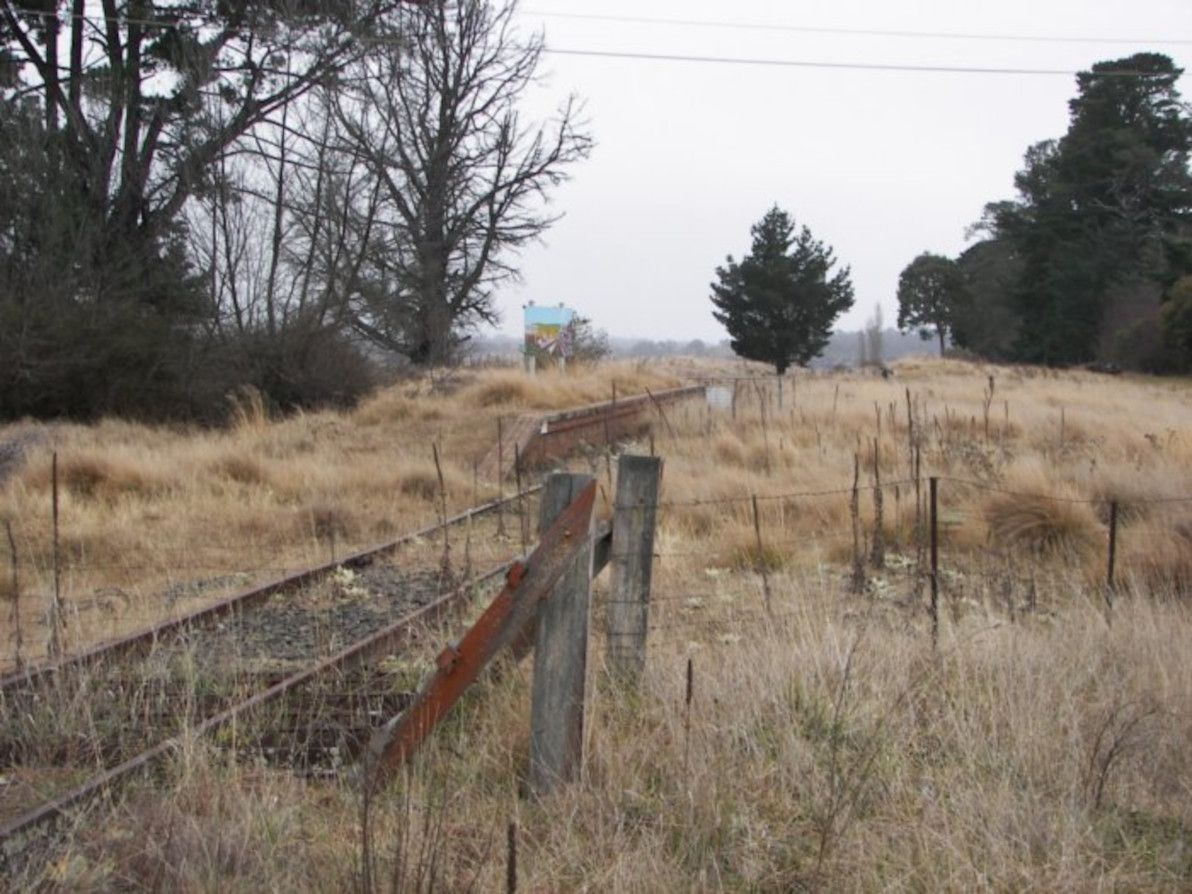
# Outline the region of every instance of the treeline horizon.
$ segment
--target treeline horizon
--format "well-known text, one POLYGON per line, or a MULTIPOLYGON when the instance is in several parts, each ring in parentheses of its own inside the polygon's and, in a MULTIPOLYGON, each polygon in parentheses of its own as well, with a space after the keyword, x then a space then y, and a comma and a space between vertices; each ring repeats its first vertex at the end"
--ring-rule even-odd
POLYGON ((1096 362, 1159 374, 1192 370, 1192 139, 1192 120, 1176 85, 1183 72, 1165 54, 1139 53, 1127 58, 1098 63, 1077 76, 1077 93, 1069 103, 1069 128, 1063 136, 1031 145, 1014 180, 1016 198, 989 202, 969 233, 982 237, 954 258, 923 251, 903 270, 899 283, 899 328, 915 328, 989 360, 1063 366, 1096 362))
MULTIPOLYGON (((821 356, 811 362, 808 368, 817 369, 846 366, 875 365, 913 356, 937 356, 938 352, 931 341, 922 339, 917 333, 900 331, 892 326, 880 330, 880 358, 869 357, 871 336, 862 350, 861 342, 870 332, 867 328, 834 330, 821 356)), ((608 350, 607 356, 620 359, 644 359, 654 357, 684 356, 693 358, 730 359, 737 357, 732 348, 728 337, 717 339, 692 338, 688 339, 657 339, 601 333, 608 350)), ((509 359, 521 357, 524 339, 505 333, 478 333, 471 338, 464 349, 464 357, 474 361, 482 361, 488 358, 509 359)))
MULTIPOLYGON (((198 0, 184 5, 106 0, 99 11, 56 3, 36 7, 0 0, 0 420, 25 417, 93 419, 105 415, 220 423, 236 393, 249 387, 277 410, 350 405, 374 387, 386 366, 439 366, 460 361, 498 319, 493 295, 517 276, 516 251, 541 236, 556 219, 544 202, 593 145, 573 96, 544 122, 521 117, 518 100, 538 75, 543 37, 516 32, 515 5, 468 0, 231 3, 198 0)), ((983 239, 954 259, 926 253, 910 265, 899 285, 899 326, 990 360, 1065 365, 1101 361, 1160 373, 1192 369, 1192 124, 1175 85, 1182 72, 1165 55, 1139 54, 1079 74, 1068 134, 1030 148, 1012 200, 991 202, 976 227, 983 239)), ((895 359, 904 336, 865 331, 850 347, 830 327, 853 300, 846 264, 836 274, 834 305, 805 327, 795 302, 789 326, 735 330, 734 345, 784 340, 778 363, 835 365, 895 359)), ((832 251, 774 207, 775 261, 793 245, 813 267, 831 267, 832 251)), ((770 274, 743 261, 717 271, 727 297, 770 274)), ((606 350, 589 320, 588 356, 606 350)))

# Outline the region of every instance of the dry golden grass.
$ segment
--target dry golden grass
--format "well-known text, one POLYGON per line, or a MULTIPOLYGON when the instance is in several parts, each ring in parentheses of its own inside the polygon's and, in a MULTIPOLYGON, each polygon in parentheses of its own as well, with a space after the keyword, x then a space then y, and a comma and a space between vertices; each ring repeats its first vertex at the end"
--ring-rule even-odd
MULTIPOLYGON (((495 444, 498 416, 553 409, 606 399, 614 383, 622 395, 677 385, 677 378, 633 363, 575 368, 564 374, 546 370, 530 381, 519 373, 497 369, 411 379, 377 393, 352 412, 305 413, 271 421, 258 393, 235 394, 228 430, 202 431, 107 421, 92 426, 54 425, 12 478, 0 483, 0 521, 10 521, 18 544, 25 660, 43 657, 47 635, 45 608, 52 588, 51 453, 59 454, 61 550, 68 644, 73 648, 136 629, 175 613, 192 610, 219 595, 218 586, 184 602, 164 603, 161 594, 180 582, 219 579, 241 571, 268 574, 326 559, 333 548, 341 553, 435 521, 440 486, 431 444, 439 446, 449 510, 453 512, 497 495, 496 482, 474 481, 473 466, 495 444), (115 587, 125 594, 114 610, 100 614, 78 607, 94 605, 95 594, 115 587)), ((14 645, 7 603, 0 613, 0 672, 12 666, 14 645)), ((10 550, 0 535, 0 569, 7 580, 10 550)), ((10 428, 27 434, 28 423, 10 428)), ((0 426, 0 443, 10 435, 0 426)))
MULTIPOLYGON (((862 373, 803 376, 785 386, 783 407, 742 387, 735 418, 692 402, 652 430, 664 461, 647 673, 636 692, 617 688, 602 671, 605 581, 597 581, 582 779, 541 802, 522 794, 529 742, 529 664, 483 680, 429 742, 413 768, 372 806, 373 886, 360 885, 360 800, 350 781, 311 783, 239 762, 205 743, 179 756, 166 779, 139 788, 73 833, 63 855, 40 873, 62 889, 299 890, 385 889, 400 869, 407 890, 499 890, 503 882, 505 824, 517 821, 522 889, 539 891, 790 890, 1187 890, 1192 887, 1192 608, 1192 503, 1141 501, 1192 495, 1192 409, 1188 382, 910 360, 888 381, 862 373), (909 388, 924 476, 940 476, 941 617, 938 652, 931 649, 907 423, 909 388), (853 540, 849 504, 855 455, 868 486, 876 459, 882 480, 885 563, 871 563, 876 506, 870 489, 858 498, 867 583, 863 594, 849 588, 853 540), (1121 500, 1116 591, 1109 606, 1104 589, 1107 501, 1121 500), (684 704, 687 660, 695 671, 694 701, 684 704), (750 496, 759 495, 760 552, 750 496)), ((295 514, 287 535, 315 544, 320 523, 362 532, 407 501, 429 513, 435 491, 424 454, 394 465, 389 437, 409 425, 411 445, 441 427, 446 434, 542 402, 537 384, 504 376, 390 390, 349 415, 273 422, 255 434, 265 486, 224 470, 206 508, 234 529, 240 501, 268 486, 273 508, 295 514), (350 469, 367 456, 383 471, 372 477, 354 483, 350 469), (351 444, 357 449, 333 473, 319 464, 351 444)), ((244 430, 184 439, 204 482, 244 430)), ((70 498, 71 507, 102 507, 110 520, 144 497, 70 498)), ((604 398, 608 377, 577 390, 567 381, 557 394, 572 404, 604 398)), ((604 460, 592 453, 572 463, 611 489, 604 460)), ((451 460, 452 494, 470 487, 470 465, 451 460)), ((192 474, 154 475, 175 495, 194 485, 192 474)), ((664 374, 711 375, 708 365, 671 363, 664 374)), ((175 435, 146 436, 145 452, 167 451, 175 435)), ((406 661, 424 667, 441 644, 437 639, 406 661)), ((109 443, 126 445, 136 435, 117 425, 109 443)))
MULTIPOLYGON (((672 890, 1185 890, 1192 879, 1192 767, 1186 745, 1192 726, 1192 661, 1185 643, 1192 621, 1185 606, 1140 600, 1123 605, 1110 627, 1098 611, 1077 602, 1048 618, 1011 623, 986 616, 946 636, 935 658, 921 630, 906 629, 886 607, 858 601, 837 589, 784 580, 776 591, 781 620, 764 624, 726 615, 685 624, 682 634, 656 634, 641 691, 632 694, 593 677, 583 779, 541 803, 520 795, 528 745, 528 668, 483 683, 429 743, 413 771, 373 804, 371 826, 378 890, 387 890, 400 853, 408 880, 434 863, 435 891, 501 889, 506 823, 518 823, 520 882, 525 890, 667 891, 672 890), (696 671, 689 720, 683 690, 687 657, 696 671)), ((133 792, 99 822, 80 824, 67 851, 43 872, 64 890, 101 891, 118 881, 137 890, 162 885, 172 890, 347 890, 358 882, 361 828, 358 799, 351 786, 302 783, 280 772, 227 764, 219 753, 204 745, 180 756, 164 782, 133 792)), ((739 581, 721 595, 747 601, 755 595, 739 581)), ((670 606, 659 614, 672 622, 684 609, 670 606)))

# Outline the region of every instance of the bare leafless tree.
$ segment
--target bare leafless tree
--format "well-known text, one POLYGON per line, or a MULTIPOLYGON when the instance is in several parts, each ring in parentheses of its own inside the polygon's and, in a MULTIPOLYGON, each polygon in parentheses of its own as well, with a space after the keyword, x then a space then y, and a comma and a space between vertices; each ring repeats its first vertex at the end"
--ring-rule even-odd
POLYGON ((157 234, 171 223, 186 201, 209 180, 210 169, 229 146, 361 53, 360 22, 373 20, 399 4, 394 0, 346 4, 303 3, 295 0, 257 4, 200 2, 158 3, 147 0, 102 0, 99 11, 90 11, 81 0, 73 0, 68 10, 57 3, 22 3, 0 0, 0 33, 21 70, 21 90, 40 97, 47 135, 61 153, 63 167, 100 220, 118 238, 137 233, 157 234))
MULTIPOLYGON (((189 413, 193 376, 204 368, 202 340, 196 338, 218 297, 248 327, 254 300, 280 294, 280 261, 257 271, 243 233, 251 209, 225 201, 207 222, 212 254, 202 266, 188 252, 187 207, 215 192, 222 201, 237 158, 263 130, 290 134, 292 106, 368 50, 370 22, 383 20, 401 0, 231 2, 112 0, 28 3, 0 0, 0 414, 189 413), (245 288, 248 274, 261 277, 260 288, 245 288), (226 292, 206 294, 209 283, 226 292)), ((271 196, 279 208, 286 200, 287 144, 271 196)), ((259 306, 277 329, 276 301, 259 306)), ((268 244, 276 246, 283 229, 269 229, 268 244)))
POLYGON ((369 339, 418 363, 440 363, 450 359, 462 333, 479 322, 493 322, 492 287, 517 274, 510 254, 541 234, 558 218, 544 209, 548 191, 566 178, 570 164, 587 156, 592 142, 583 129, 575 97, 569 98, 549 124, 525 124, 518 112, 518 102, 534 80, 543 47, 542 35, 518 36, 514 29, 515 3, 498 5, 480 0, 430 0, 400 8, 391 18, 381 41, 384 50, 361 58, 337 95, 337 118, 348 141, 344 149, 364 160, 379 186, 381 205, 372 237, 365 283, 354 297, 353 326, 369 339))

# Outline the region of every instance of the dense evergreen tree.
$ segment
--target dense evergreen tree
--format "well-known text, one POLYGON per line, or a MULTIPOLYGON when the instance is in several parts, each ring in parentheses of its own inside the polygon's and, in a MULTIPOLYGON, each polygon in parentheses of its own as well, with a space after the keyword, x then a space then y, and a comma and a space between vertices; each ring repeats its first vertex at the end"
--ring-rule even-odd
POLYGON ((1098 64, 1078 76, 1078 94, 1070 103, 1070 127, 1062 139, 1038 144, 1027 151, 1025 168, 1015 178, 1019 199, 988 205, 983 225, 999 240, 1006 240, 1023 266, 1013 300, 1020 322, 1014 353, 1019 360, 1057 364, 1088 361, 1098 356, 1113 333, 1102 331, 1107 318, 1116 326, 1139 313, 1128 306, 1153 283, 1156 314, 1158 294, 1192 266, 1188 229, 1192 223, 1192 180, 1188 166, 1192 126, 1175 85, 1182 72, 1166 56, 1150 53, 1098 64), (1127 302, 1128 313, 1107 314, 1115 302, 1127 302))
POLYGON ((1018 337, 1019 319, 1014 300, 1022 265, 1007 240, 987 239, 973 244, 955 260, 964 281, 965 298, 962 309, 953 319, 952 339, 956 346, 985 358, 1000 361, 1011 360, 1018 337))
POLYGON ((1169 370, 1185 372, 1192 369, 1192 276, 1186 276, 1176 282, 1171 289, 1163 310, 1164 356, 1164 367, 1169 370))
POLYGON ((716 268, 716 281, 711 284, 715 319, 727 328, 733 349, 739 356, 771 364, 780 375, 793 364, 804 364, 821 354, 828 342, 836 318, 852 306, 854 293, 848 266, 832 272, 836 263, 833 250, 814 238, 806 225, 797 232, 793 219, 775 205, 751 230, 753 246, 738 264, 730 255, 725 266, 716 268))

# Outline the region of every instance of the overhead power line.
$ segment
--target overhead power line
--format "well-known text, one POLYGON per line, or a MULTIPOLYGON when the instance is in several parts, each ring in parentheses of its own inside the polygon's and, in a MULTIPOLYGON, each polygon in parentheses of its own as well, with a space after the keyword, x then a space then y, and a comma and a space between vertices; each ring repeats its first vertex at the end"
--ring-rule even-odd
POLYGON ((1139 38, 1062 35, 1036 35, 1017 33, 986 33, 807 26, 776 23, 759 23, 602 14, 559 12, 523 8, 523 14, 562 19, 637 24, 665 25, 687 27, 850 36, 871 36, 900 38, 1043 43, 1192 45, 1192 38, 1172 37, 1139 38))
MULTIPOLYGON (((751 66, 841 70, 1047 76, 1073 77, 1080 72, 1070 69, 933 65, 925 64, 873 63, 715 56, 553 47, 545 44, 543 52, 555 55, 582 57, 751 66)), ((15 13, 44 17, 54 16, 64 20, 77 18, 86 21, 114 21, 123 25, 134 24, 156 28, 175 28, 180 23, 171 20, 121 16, 113 18, 105 15, 58 13, 18 6, 9 9, 15 13)), ((1139 71, 1118 70, 1098 73, 1107 77, 1148 77, 1155 73, 1139 71)), ((397 39, 363 37, 362 43, 376 45, 401 45, 397 39)), ((897 32, 906 36, 912 32, 897 32)))
MULTIPOLYGON (((543 51, 550 54, 569 56, 733 65, 876 71, 1012 75, 1053 76, 1073 77, 1079 73, 1075 70, 1063 69, 992 67, 841 62, 743 57, 720 57, 716 56, 589 50, 548 46, 543 51)), ((1147 77, 1153 74, 1149 72, 1123 70, 1100 72, 1101 77, 1147 77)))

